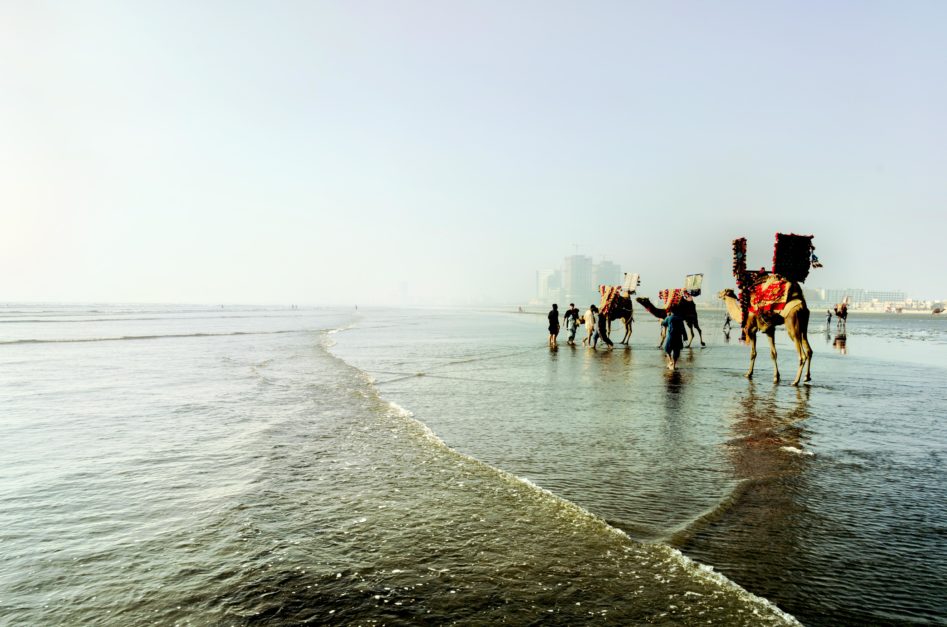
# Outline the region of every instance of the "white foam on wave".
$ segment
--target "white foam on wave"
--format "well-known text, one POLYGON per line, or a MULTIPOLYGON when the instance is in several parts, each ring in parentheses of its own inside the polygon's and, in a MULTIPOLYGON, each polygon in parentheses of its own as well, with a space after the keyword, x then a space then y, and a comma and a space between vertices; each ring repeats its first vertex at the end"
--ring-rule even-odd
MULTIPOLYGON (((426 440, 452 454, 469 461, 505 480, 523 485, 546 498, 551 499, 580 519, 590 523, 628 543, 645 546, 632 538, 622 530, 611 525, 605 520, 577 504, 560 496, 524 477, 520 477, 452 448, 427 425, 416 418, 413 412, 395 402, 384 399, 374 386, 372 377, 366 372, 350 364, 333 353, 333 356, 362 374, 369 383, 378 399, 387 403, 389 409, 388 416, 404 419, 426 440)), ((765 609, 789 624, 802 626, 800 622, 793 616, 766 599, 750 592, 709 565, 702 564, 691 559, 677 549, 665 544, 648 544, 647 548, 663 552, 665 556, 696 578, 735 592, 747 602, 765 609)), ((753 613, 758 615, 758 611, 754 608, 753 613)))
MULTIPOLYGON (((351 323, 347 325, 335 328, 324 330, 321 337, 321 344, 324 349, 331 354, 329 349, 336 344, 335 343, 332 336, 341 332, 346 331, 354 327, 356 323, 351 323)), ((338 358, 339 357, 333 354, 334 357, 338 358)), ((344 362, 345 361, 340 358, 339 359, 344 362)))
MULTIPOLYGON (((414 413, 393 401, 386 401, 391 411, 390 415, 410 420, 424 438, 456 455, 472 462, 498 475, 503 479, 524 485, 547 498, 553 499, 560 506, 569 510, 578 518, 592 523, 601 529, 618 537, 625 542, 640 544, 622 530, 608 524, 605 520, 577 504, 564 498, 526 478, 517 476, 450 447, 426 424, 414 417, 414 413)), ((649 548, 665 552, 665 557, 675 562, 691 575, 698 579, 736 592, 749 603, 759 605, 790 624, 801 625, 795 617, 785 612, 765 598, 753 594, 710 566, 694 561, 677 549, 665 544, 648 544, 649 548)))
POLYGON ((792 446, 784 446, 779 448, 781 449, 779 450, 794 454, 808 456, 814 455, 814 453, 810 451, 806 451, 792 446))

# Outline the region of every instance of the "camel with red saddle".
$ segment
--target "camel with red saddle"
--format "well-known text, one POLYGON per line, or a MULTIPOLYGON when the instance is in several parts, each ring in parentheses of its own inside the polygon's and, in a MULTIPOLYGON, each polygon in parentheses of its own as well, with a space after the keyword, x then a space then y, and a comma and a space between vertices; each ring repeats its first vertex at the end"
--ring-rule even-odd
POLYGON ((744 237, 733 241, 734 256, 733 271, 741 291, 739 298, 732 288, 723 290, 717 295, 725 301, 729 315, 735 321, 740 321, 751 349, 750 362, 746 377, 752 378, 757 354, 756 345, 757 333, 762 332, 769 337, 774 369, 774 383, 780 380, 775 342, 775 331, 778 326, 784 326, 797 351, 799 360, 797 373, 792 385, 798 385, 805 369, 805 382, 811 381, 811 365, 813 352, 807 338, 807 331, 810 314, 800 284, 807 277, 810 267, 821 267, 811 243, 812 236, 776 233, 773 272, 746 270, 746 241, 744 237))

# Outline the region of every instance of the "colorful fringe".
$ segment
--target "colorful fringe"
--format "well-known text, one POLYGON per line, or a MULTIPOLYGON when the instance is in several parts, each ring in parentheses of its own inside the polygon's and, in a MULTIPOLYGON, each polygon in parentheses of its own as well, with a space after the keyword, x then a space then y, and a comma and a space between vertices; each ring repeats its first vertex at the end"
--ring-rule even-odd
POLYGON ((809 273, 813 255, 812 235, 801 235, 776 233, 772 272, 794 282, 804 282, 809 273))
POLYGON ((607 315, 617 299, 621 294, 622 288, 621 286, 605 286, 603 285, 598 288, 601 294, 601 300, 599 308, 601 313, 607 315))
POLYGON ((693 300, 689 293, 685 290, 681 288, 677 288, 673 289, 664 289, 659 292, 659 298, 664 301, 664 309, 669 310, 679 305, 682 300, 691 301, 693 300))

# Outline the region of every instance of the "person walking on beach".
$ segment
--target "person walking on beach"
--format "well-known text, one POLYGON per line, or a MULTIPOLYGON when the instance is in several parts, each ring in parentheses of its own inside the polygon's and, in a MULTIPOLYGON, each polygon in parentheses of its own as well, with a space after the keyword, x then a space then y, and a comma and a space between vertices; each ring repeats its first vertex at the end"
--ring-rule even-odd
POLYGON ((550 348, 557 348, 557 336, 560 330, 559 321, 559 316, 557 304, 552 304, 552 310, 547 315, 549 326, 548 328, 549 332, 549 344, 550 348))
POLYGON ((683 317, 673 313, 669 313, 662 322, 662 326, 666 327, 666 335, 664 347, 668 369, 674 371, 684 343, 687 337, 687 333, 683 317))
POLYGON ((567 342, 570 345, 574 345, 575 336, 577 331, 579 319, 579 310, 575 307, 574 303, 570 303, 569 309, 565 313, 563 317, 563 323, 569 333, 569 336, 567 342))
POLYGON ((597 337, 594 342, 593 348, 597 348, 597 343, 598 339, 602 339, 609 349, 613 349, 613 342, 609 339, 607 330, 608 316, 603 312, 599 312, 597 317, 598 319, 597 337))
POLYGON ((829 309, 827 309, 826 328, 828 329, 831 322, 832 316, 832 311, 829 309))
POLYGON ((725 315, 725 321, 723 325, 723 329, 725 334, 729 335, 731 328, 731 318, 728 312, 725 315))
POLYGON ((596 307, 593 303, 584 314, 583 318, 587 334, 583 341, 583 345, 587 346, 591 346, 595 329, 596 320, 595 315, 596 307))

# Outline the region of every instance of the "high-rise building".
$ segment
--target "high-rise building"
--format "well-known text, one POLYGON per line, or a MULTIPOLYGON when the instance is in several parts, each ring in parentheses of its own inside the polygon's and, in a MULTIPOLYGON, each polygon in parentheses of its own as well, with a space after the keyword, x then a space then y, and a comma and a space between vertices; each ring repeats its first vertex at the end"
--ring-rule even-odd
POLYGON ((732 275, 732 268, 730 262, 721 257, 715 257, 710 260, 709 271, 705 274, 702 290, 704 295, 709 295, 715 298, 718 292, 726 288, 735 288, 735 280, 732 275))
POLYGON ((623 277, 620 266, 608 260, 603 260, 593 266, 592 283, 593 289, 597 289, 601 285, 617 286, 623 284, 623 277))
POLYGON ((562 281, 562 274, 561 270, 547 269, 537 271, 536 296, 541 301, 555 301, 559 299, 561 295, 562 281))
POLYGON ((604 260, 596 264, 591 257, 583 255, 572 255, 564 258, 561 270, 541 270, 536 272, 536 299, 541 302, 556 302, 562 305, 566 305, 571 302, 584 306, 599 301, 598 285, 620 285, 624 282, 620 266, 608 260, 604 260))
POLYGON ((571 255, 564 259, 562 270, 562 280, 563 300, 572 302, 587 300, 597 289, 593 284, 593 263, 590 257, 582 255, 571 255))

